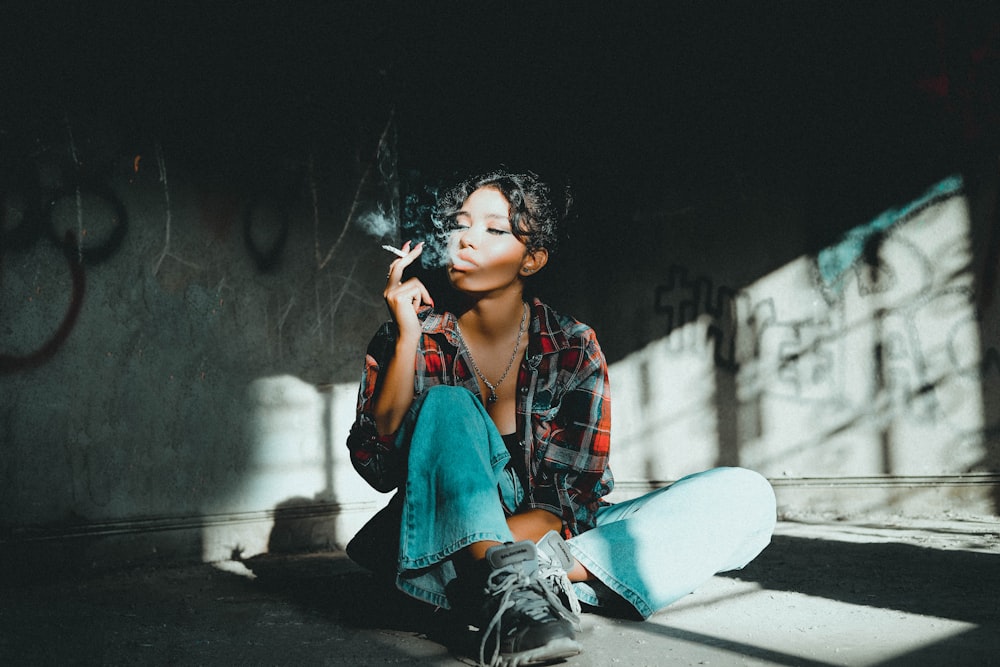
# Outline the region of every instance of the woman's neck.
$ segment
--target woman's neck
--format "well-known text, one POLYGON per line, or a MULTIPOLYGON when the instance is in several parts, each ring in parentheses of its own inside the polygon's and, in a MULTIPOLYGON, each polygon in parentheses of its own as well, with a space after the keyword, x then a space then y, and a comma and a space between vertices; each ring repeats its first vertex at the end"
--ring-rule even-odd
POLYGON ((491 339, 499 336, 507 339, 512 329, 518 329, 524 314, 523 292, 510 290, 499 294, 495 293, 466 302, 466 307, 457 315, 464 334, 473 338, 491 339))

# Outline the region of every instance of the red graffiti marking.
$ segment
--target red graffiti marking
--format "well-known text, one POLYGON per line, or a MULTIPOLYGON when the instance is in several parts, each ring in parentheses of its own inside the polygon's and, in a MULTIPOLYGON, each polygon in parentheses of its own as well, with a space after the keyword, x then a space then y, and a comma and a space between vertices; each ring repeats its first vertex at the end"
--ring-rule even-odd
POLYGON ((67 231, 62 246, 63 253, 67 260, 72 275, 72 293, 70 303, 62 322, 52 337, 37 350, 25 356, 0 354, 0 374, 22 371, 38 367, 51 359, 68 338, 75 324, 81 309, 85 292, 85 273, 80 258, 75 237, 72 232, 67 231))

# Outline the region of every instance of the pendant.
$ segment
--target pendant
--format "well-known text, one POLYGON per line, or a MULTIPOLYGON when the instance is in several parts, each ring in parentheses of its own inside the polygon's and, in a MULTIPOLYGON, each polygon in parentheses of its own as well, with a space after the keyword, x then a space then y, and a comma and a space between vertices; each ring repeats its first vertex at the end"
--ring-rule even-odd
POLYGON ((488 403, 492 405, 496 403, 498 399, 496 393, 491 390, 491 393, 487 400, 488 403))

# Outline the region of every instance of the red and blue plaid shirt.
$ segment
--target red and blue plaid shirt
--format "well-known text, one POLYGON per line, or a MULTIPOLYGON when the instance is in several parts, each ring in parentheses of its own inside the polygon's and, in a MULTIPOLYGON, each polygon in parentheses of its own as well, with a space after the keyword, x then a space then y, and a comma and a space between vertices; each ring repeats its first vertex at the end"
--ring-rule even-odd
MULTIPOLYGON (((607 502, 601 499, 613 488, 613 478, 608 464, 610 441, 610 395, 606 361, 593 331, 589 326, 557 313, 536 299, 533 303, 527 350, 518 370, 516 418, 518 436, 525 453, 528 482, 527 497, 521 508, 542 508, 562 517, 563 533, 567 538, 595 527, 596 510, 607 502)), ((394 353, 396 328, 390 321, 381 327, 369 344, 358 399, 356 420, 347 439, 353 465, 374 488, 386 492, 398 487, 403 481, 406 454, 394 444, 396 434, 378 435, 373 416, 374 399, 380 387, 379 371, 394 353)), ((479 384, 460 345, 454 314, 425 308, 420 313, 423 331, 415 362, 414 389, 416 397, 434 385, 463 386, 480 396, 479 384)))

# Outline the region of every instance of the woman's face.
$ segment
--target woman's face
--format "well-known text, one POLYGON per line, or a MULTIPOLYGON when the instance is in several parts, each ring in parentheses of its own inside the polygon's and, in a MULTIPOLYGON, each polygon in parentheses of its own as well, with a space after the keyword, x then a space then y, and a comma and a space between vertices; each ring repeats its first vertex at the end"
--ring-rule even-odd
POLYGON ((529 257, 525 244, 513 234, 510 218, 510 205, 506 198, 495 188, 484 187, 473 192, 466 200, 455 218, 457 228, 451 232, 448 241, 449 258, 448 275, 451 282, 457 289, 468 292, 485 292, 504 288, 520 281, 525 262, 529 257))

